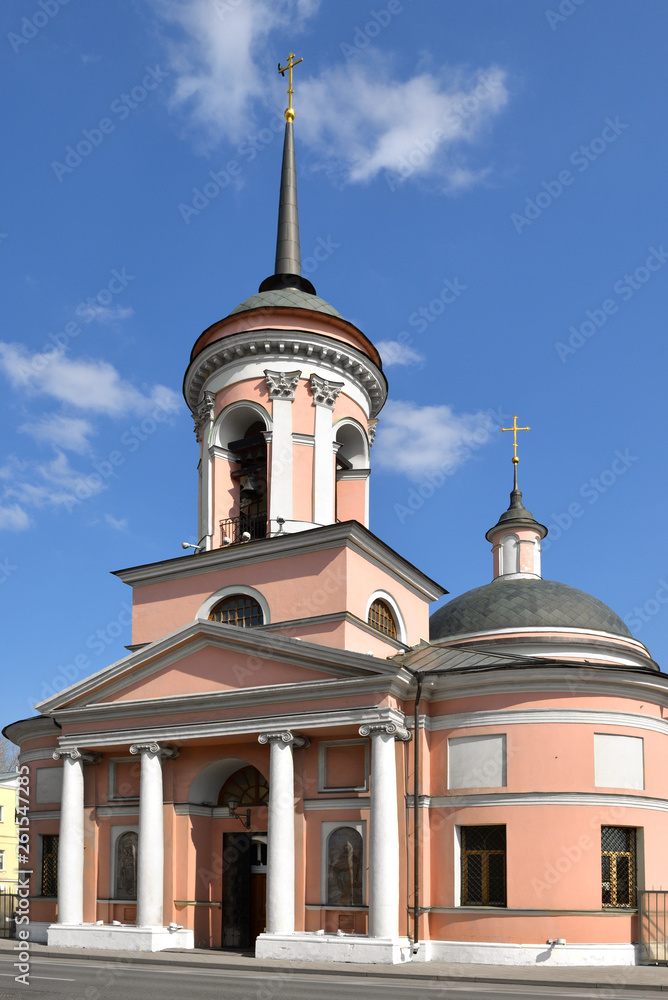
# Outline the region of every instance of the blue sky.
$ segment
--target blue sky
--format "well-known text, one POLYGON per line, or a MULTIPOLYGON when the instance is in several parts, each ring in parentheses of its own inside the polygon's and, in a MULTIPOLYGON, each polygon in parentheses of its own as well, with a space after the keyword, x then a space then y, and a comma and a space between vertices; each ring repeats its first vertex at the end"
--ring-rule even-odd
POLYGON ((373 5, 357 0, 95 0, 6 0, 0 13, 5 102, 0 263, 2 275, 0 513, 0 598, 4 614, 4 696, 0 724, 32 714, 32 703, 125 654, 130 592, 109 570, 181 555, 180 541, 196 541, 196 444, 180 387, 190 349, 198 334, 254 292, 273 264, 285 84, 275 70, 291 50, 304 58, 294 75, 303 260, 317 291, 382 347, 391 389, 372 454, 372 530, 456 595, 491 580, 491 558, 484 534, 507 505, 512 476, 510 435, 497 432, 515 414, 532 432, 520 435, 520 481, 527 507, 550 528, 543 574, 594 594, 617 610, 663 666, 668 662, 668 566, 665 523, 665 351, 668 263, 665 187, 668 10, 663 0, 438 0, 394 0, 373 5))

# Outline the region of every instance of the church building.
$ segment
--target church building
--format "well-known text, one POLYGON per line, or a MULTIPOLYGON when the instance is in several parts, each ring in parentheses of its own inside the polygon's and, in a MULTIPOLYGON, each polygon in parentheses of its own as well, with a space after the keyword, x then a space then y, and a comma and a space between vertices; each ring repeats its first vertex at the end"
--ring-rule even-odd
POLYGON ((492 549, 491 580, 428 613, 447 591, 373 534, 369 526, 369 486, 373 437, 388 391, 379 353, 364 334, 321 297, 301 272, 291 85, 283 154, 275 270, 252 295, 196 338, 183 381, 199 447, 198 545, 185 555, 115 572, 134 595, 129 655, 40 703, 34 717, 7 725, 5 735, 19 746, 29 791, 31 939, 62 947, 105 949, 234 948, 265 958, 384 963, 431 960, 504 964, 630 965, 638 962, 638 892, 668 886, 668 679, 619 617, 595 597, 542 577, 541 542, 548 531, 524 506, 515 468, 510 503, 485 536, 492 549))

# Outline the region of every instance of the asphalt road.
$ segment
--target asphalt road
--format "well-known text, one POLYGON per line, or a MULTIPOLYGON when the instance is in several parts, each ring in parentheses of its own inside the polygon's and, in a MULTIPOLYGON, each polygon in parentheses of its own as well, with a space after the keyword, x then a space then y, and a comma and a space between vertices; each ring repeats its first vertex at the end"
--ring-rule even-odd
POLYGON ((33 997, 40 1000, 139 1000, 207 1000, 214 997, 218 1000, 340 1000, 363 997, 367 1000, 410 1000, 414 998, 446 998, 450 1000, 472 1000, 476 997, 493 998, 547 998, 570 1000, 596 998, 656 998, 662 994, 651 990, 614 988, 603 990, 548 986, 544 987, 471 983, 467 984, 420 983, 412 984, 405 979, 395 981, 345 975, 290 973, 257 974, 253 972, 131 965, 73 958, 54 959, 32 958, 28 986, 14 982, 13 957, 2 955, 0 959, 0 1000, 33 997))

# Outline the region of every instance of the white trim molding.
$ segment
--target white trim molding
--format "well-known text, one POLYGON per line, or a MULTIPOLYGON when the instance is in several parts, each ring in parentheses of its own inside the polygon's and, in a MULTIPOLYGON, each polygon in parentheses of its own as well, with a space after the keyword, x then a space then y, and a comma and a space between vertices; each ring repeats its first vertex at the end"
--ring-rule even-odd
POLYGON ((326 741, 318 741, 318 792, 340 792, 344 791, 369 792, 369 751, 370 745, 368 739, 363 738, 359 739, 326 741), (326 781, 327 773, 327 750, 332 747, 344 747, 347 746, 359 746, 363 747, 364 763, 364 781, 362 785, 354 786, 347 785, 335 786, 329 786, 326 781))
POLYGON ((229 585, 220 589, 209 596, 202 604, 196 613, 195 620, 202 619, 208 619, 208 615, 216 604, 228 597, 239 594, 250 597, 256 600, 262 609, 264 625, 271 623, 271 618, 269 605, 263 594, 255 588, 240 584, 238 585, 229 585))
POLYGON ((379 589, 372 593, 367 602, 364 620, 368 624, 368 617, 371 606, 375 600, 383 600, 392 610, 397 628, 397 639, 406 646, 407 642, 407 632, 404 618, 399 606, 395 598, 385 590, 379 589))
MULTIPOLYGON (((331 908, 335 908, 335 904, 328 903, 328 855, 327 851, 329 838, 337 830, 343 828, 351 828, 360 835, 362 842, 362 860, 361 864, 362 882, 362 902, 356 906, 367 906, 367 887, 366 883, 367 861, 367 825, 366 820, 351 820, 339 819, 337 820, 321 822, 321 898, 322 904, 331 908)), ((342 909, 349 909, 345 905, 342 909)))

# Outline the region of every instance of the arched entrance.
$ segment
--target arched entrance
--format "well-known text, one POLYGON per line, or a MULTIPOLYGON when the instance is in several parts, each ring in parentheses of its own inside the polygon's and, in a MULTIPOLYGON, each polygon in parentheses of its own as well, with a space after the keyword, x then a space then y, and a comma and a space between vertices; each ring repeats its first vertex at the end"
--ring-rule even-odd
MULTIPOLYGON (((209 938, 213 947, 249 950, 253 948, 256 937, 265 930, 266 916, 267 826, 268 783, 264 775, 247 761, 237 758, 228 758, 210 764, 197 774, 190 787, 188 797, 190 804, 207 807, 209 818, 197 818, 200 831, 198 838, 198 876, 210 876, 210 900, 221 907, 212 913, 209 938), (208 835, 200 827, 203 821, 207 825, 208 835)), ((200 910, 196 916, 201 921, 205 920, 205 913, 200 910)))

